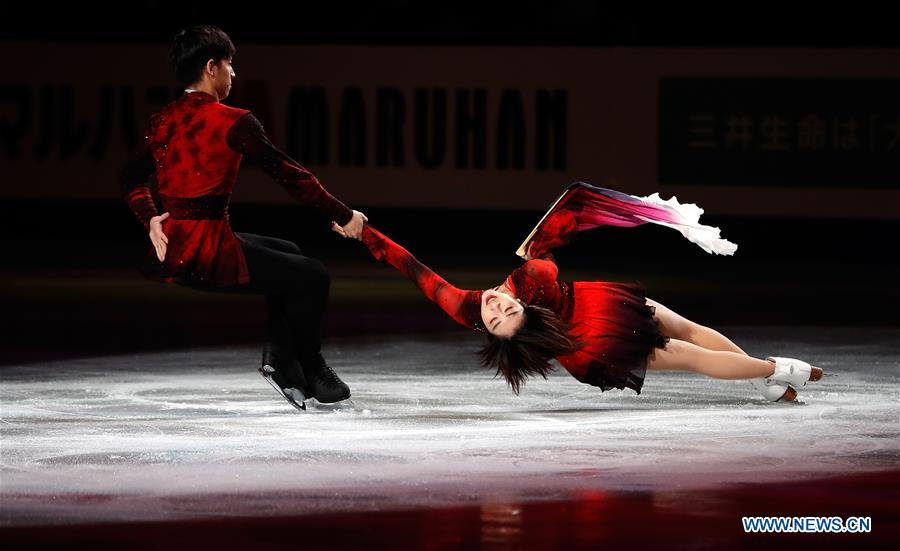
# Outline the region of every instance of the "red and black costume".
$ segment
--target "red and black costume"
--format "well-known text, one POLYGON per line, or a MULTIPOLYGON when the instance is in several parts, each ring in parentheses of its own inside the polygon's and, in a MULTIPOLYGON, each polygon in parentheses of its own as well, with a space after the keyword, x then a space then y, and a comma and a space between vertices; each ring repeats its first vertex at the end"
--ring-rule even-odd
POLYGON ((328 193, 311 173, 272 145, 259 122, 249 111, 226 106, 210 94, 190 90, 152 117, 148 132, 135 157, 123 170, 120 183, 122 195, 147 231, 152 217, 167 211, 171 216, 162 223, 168 242, 165 260, 159 261, 152 246, 141 271, 148 278, 213 291, 261 294, 267 297, 270 340, 283 348, 290 348, 297 358, 313 357, 319 353, 319 329, 329 291, 330 278, 319 261, 303 256, 295 243, 270 237, 235 233, 229 224, 228 205, 242 159, 262 168, 299 201, 317 208, 326 220, 345 225, 352 218, 352 211, 328 193))
POLYGON ((318 208, 327 219, 344 226, 352 216, 350 209, 329 194, 311 173, 272 145, 258 120, 247 110, 226 106, 209 94, 195 91, 186 93, 152 117, 150 127, 135 159, 125 167, 121 181, 122 194, 135 214, 148 231, 150 218, 164 212, 170 212, 170 218, 164 222, 164 232, 169 240, 165 261, 160 262, 151 247, 142 271, 147 277, 163 281, 225 286, 250 282, 248 268, 240 243, 242 239, 232 231, 228 218, 228 205, 242 159, 262 168, 299 201, 318 208))
MULTIPOLYGON (((577 379, 605 390, 630 388, 640 393, 645 373, 647 357, 654 347, 664 347, 669 338, 661 334, 653 317, 654 307, 647 305, 644 287, 637 284, 591 281, 557 282, 558 269, 549 250, 570 243, 580 232, 603 226, 634 227, 649 223, 670 227, 709 253, 729 255, 736 251, 737 245, 720 237, 720 229, 699 223, 703 210, 695 204, 680 204, 675 197, 663 201, 657 193, 646 197, 639 197, 577 181, 562 193, 516 253, 528 260, 505 279, 505 285, 521 301, 550 309, 571 326, 570 334, 584 345, 579 351, 556 359, 577 379)), ((376 259, 388 262, 414 281, 430 299, 438 304, 456 321, 470 328, 484 330, 480 310, 482 292, 457 289, 421 263, 407 251, 370 226, 365 226, 362 239, 376 259)))
MULTIPOLYGON (((544 307, 553 311, 564 321, 572 325, 571 333, 585 345, 573 354, 557 358, 561 365, 579 381, 599 387, 603 390, 631 388, 639 393, 643 383, 647 357, 653 348, 665 346, 667 338, 661 334, 653 317, 653 307, 646 305, 644 290, 638 285, 601 282, 557 282, 557 266, 547 253, 543 258, 527 261, 508 276, 504 284, 523 302, 544 307)), ((363 241, 375 258, 391 264, 414 282, 430 300, 434 301, 453 319, 471 329, 484 330, 480 309, 482 291, 458 289, 420 262, 405 249, 369 225, 363 229, 363 241)))

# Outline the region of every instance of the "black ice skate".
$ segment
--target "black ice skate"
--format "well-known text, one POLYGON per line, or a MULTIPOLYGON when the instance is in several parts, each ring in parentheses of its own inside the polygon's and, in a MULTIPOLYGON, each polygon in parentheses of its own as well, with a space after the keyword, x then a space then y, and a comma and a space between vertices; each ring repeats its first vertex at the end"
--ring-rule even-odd
POLYGON ((293 406, 301 411, 306 411, 306 401, 309 393, 307 382, 299 362, 289 353, 279 350, 270 343, 266 343, 263 350, 262 364, 259 369, 260 373, 269 383, 277 391, 293 406))
POLYGON ((309 390, 307 403, 313 407, 330 410, 352 408, 353 404, 349 399, 351 395, 349 386, 340 379, 330 366, 329 367, 320 353, 316 356, 303 362, 303 370, 308 384, 307 389, 309 390))

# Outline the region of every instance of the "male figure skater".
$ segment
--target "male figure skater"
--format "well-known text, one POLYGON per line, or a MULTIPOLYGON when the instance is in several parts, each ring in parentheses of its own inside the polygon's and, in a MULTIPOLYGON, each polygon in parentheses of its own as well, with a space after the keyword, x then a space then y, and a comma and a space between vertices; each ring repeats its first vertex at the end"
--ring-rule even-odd
POLYGON ((173 40, 170 56, 178 81, 186 87, 183 95, 151 117, 149 129, 134 158, 123 169, 120 182, 122 195, 147 231, 153 246, 141 271, 148 279, 177 283, 200 290, 259 294, 266 296, 268 314, 267 335, 260 372, 295 408, 305 409, 304 399, 314 399, 323 404, 334 404, 350 398, 350 389, 325 362, 320 352, 320 327, 329 292, 330 277, 320 261, 304 256, 295 243, 271 237, 233 232, 228 220, 228 204, 242 159, 262 168, 300 202, 314 207, 345 236, 359 239, 366 217, 330 195, 313 174, 272 145, 259 121, 247 110, 230 107, 220 103, 229 94, 235 74, 232 64, 235 48, 227 34, 214 26, 199 26, 180 31, 173 40))

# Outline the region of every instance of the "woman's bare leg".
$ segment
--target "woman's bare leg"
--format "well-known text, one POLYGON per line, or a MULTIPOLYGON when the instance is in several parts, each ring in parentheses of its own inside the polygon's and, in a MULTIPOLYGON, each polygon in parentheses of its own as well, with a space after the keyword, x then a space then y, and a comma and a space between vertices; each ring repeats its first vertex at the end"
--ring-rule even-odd
POLYGON ((724 379, 748 379, 768 400, 794 401, 798 394, 791 386, 783 385, 771 386, 764 383, 761 379, 774 373, 774 363, 767 360, 752 358, 725 336, 710 328, 700 325, 681 316, 657 302, 647 299, 647 303, 656 308, 655 318, 658 322, 663 333, 673 338, 664 350, 656 349, 648 360, 647 369, 663 371, 687 371, 701 373, 712 377, 724 379))
POLYGON ((729 339, 715 330, 696 323, 687 319, 661 304, 648 298, 645 303, 655 308, 655 318, 659 324, 661 331, 666 335, 676 339, 689 342, 706 349, 716 351, 727 351, 747 355, 744 351, 729 339))
POLYGON ((774 371, 774 363, 769 361, 751 357, 742 352, 711 350, 686 341, 672 338, 664 349, 654 348, 648 359, 647 369, 658 371, 677 371, 694 372, 721 379, 742 379, 763 378, 772 375, 774 371))

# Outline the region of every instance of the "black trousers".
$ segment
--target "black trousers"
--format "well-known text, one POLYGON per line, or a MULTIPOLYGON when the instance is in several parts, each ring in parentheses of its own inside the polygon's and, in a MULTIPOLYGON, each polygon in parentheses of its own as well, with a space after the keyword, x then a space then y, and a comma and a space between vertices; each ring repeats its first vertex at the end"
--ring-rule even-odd
POLYGON ((330 290, 330 276, 319 260, 302 255, 300 248, 293 242, 277 238, 247 233, 237 233, 247 241, 242 246, 249 272, 250 283, 223 287, 187 285, 192 288, 205 291, 260 295, 264 295, 267 303, 267 334, 269 340, 278 351, 289 351, 302 362, 319 354, 321 346, 321 325, 330 290))

